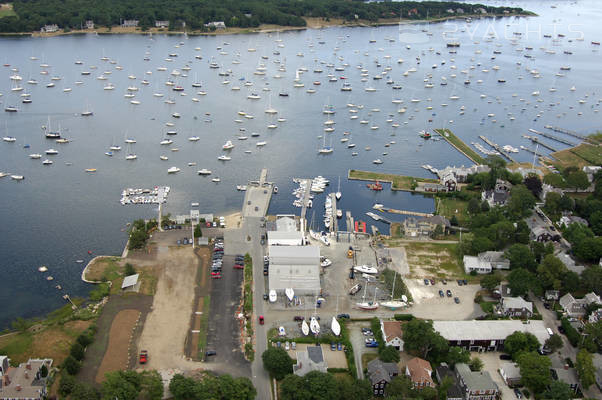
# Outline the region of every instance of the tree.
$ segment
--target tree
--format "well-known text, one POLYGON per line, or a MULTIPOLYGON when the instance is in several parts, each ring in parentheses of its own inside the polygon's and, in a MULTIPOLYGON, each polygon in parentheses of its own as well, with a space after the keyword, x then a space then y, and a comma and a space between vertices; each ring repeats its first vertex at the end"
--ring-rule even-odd
POLYGON ((565 273, 561 279, 562 283, 562 291, 566 293, 571 293, 579 290, 580 286, 580 278, 578 273, 569 270, 565 273))
POLYGON ((537 265, 535 258, 531 250, 528 246, 523 244, 515 243, 506 250, 503 256, 509 260, 511 269, 522 268, 526 269, 532 272, 535 272, 537 265))
POLYGON ((304 378, 293 374, 290 374, 285 376, 282 380, 279 385, 281 392, 279 397, 283 400, 303 400, 311 398, 311 393, 305 388, 304 383, 304 378))
POLYGON ((430 360, 447 352, 448 345, 446 340, 437 332, 433 329, 432 321, 428 321, 417 319, 415 319, 407 323, 404 328, 403 337, 406 349, 415 352, 425 359, 430 360))
POLYGON ((573 254, 578 258, 585 261, 591 262, 595 262, 599 260, 602 256, 602 237, 596 237, 594 238, 587 238, 573 245, 573 254))
POLYGON ((344 375, 342 376, 336 376, 335 379, 337 388, 338 398, 348 400, 362 400, 372 398, 372 385, 367 379, 359 380, 354 379, 348 375, 344 375))
POLYGON ((541 262, 541 261, 545 255, 554 253, 554 249, 553 245, 548 246, 548 245, 541 242, 533 241, 530 243, 530 247, 533 254, 537 263, 541 262))
POLYGON ((480 207, 481 212, 488 212, 490 209, 489 203, 486 201, 482 201, 480 207))
POLYGON ((456 216, 457 215, 452 215, 451 219, 450 220, 450 224, 453 226, 458 226, 459 224, 458 220, 456 216))
POLYGON ((202 237, 202 232, 200 223, 195 226, 194 233, 194 238, 197 238, 202 237))
POLYGON ((386 393, 387 397, 397 396, 400 398, 411 398, 410 394, 413 393, 413 384, 409 377, 405 375, 398 375, 393 378, 386 387, 386 393))
POLYGON ((432 387, 426 386, 428 387, 423 387, 419 392, 419 397, 424 400, 436 400, 437 398, 438 393, 436 389, 432 387))
POLYGON ((597 346, 597 351, 602 353, 602 320, 600 320, 595 323, 586 324, 585 328, 585 332, 587 335, 586 342, 590 342, 597 346))
POLYGON ((531 390, 534 394, 542 393, 552 381, 550 373, 551 361, 548 357, 539 355, 535 352, 523 352, 517 359, 521 375, 521 382, 531 390))
POLYGON ((539 177, 535 174, 530 174, 524 179, 524 183, 527 188, 532 193, 534 197, 539 198, 540 195, 542 190, 542 183, 539 177))
POLYGON ((40 375, 43 379, 44 378, 48 376, 48 369, 46 365, 47 364, 42 364, 41 368, 40 369, 40 375))
POLYGON ((460 363, 464 363, 466 364, 470 362, 470 353, 469 351, 457 346, 453 346, 449 348, 446 360, 449 366, 453 368, 456 364, 460 363))
POLYGON ((472 357, 469 363, 469 367, 471 371, 481 371, 484 365, 483 361, 480 358, 476 357, 472 357))
POLYGON ((472 215, 477 214, 479 213, 481 209, 480 207, 480 203, 478 199, 473 197, 469 201, 467 205, 467 212, 472 215))
POLYGON ((142 398, 146 400, 161 400, 163 397, 164 389, 162 379, 160 374, 157 371, 154 370, 150 371, 144 371, 140 374, 141 376, 141 389, 140 393, 142 398))
POLYGON ((536 199, 528 189, 523 185, 517 185, 512 187, 510 191, 510 198, 508 202, 507 207, 511 214, 518 218, 523 217, 530 215, 533 208, 535 204, 536 199))
POLYGON ((379 352, 379 358, 384 362, 392 362, 397 363, 400 361, 400 357, 399 352, 395 347, 391 346, 385 346, 382 351, 379 352))
POLYGON ((291 358, 285 350, 281 348, 273 347, 269 347, 262 355, 262 357, 264 368, 274 376, 277 380, 281 380, 288 374, 292 373, 292 366, 293 362, 291 358))
POLYGON ((78 361, 82 361, 84 357, 84 349, 82 345, 77 342, 75 342, 71 347, 70 351, 70 355, 78 361))
POLYGON ((440 225, 436 225, 436 226, 433 232, 433 237, 437 238, 443 235, 444 233, 443 227, 440 225))
POLYGON ((567 185, 572 188, 583 189, 587 189, 590 185, 589 181, 585 172, 579 169, 573 170, 572 167, 567 167, 563 172, 564 177, 567 185))
POLYGON ((496 274, 489 274, 482 277, 480 283, 482 287, 491 291, 495 289, 499 284, 501 281, 501 277, 499 274, 495 273, 496 274))
POLYGON ((554 380, 547 389, 544 393, 542 397, 547 400, 570 400, 574 397, 574 393, 568 384, 564 382, 554 380))
POLYGON ((116 371, 114 372, 109 372, 105 374, 105 379, 102 384, 102 400, 109 400, 115 399, 126 400, 137 400, 140 390, 132 380, 132 374, 126 374, 126 372, 132 372, 137 375, 135 371, 116 371))
POLYGON ((544 289, 554 289, 559 290, 562 286, 562 277, 566 274, 567 270, 566 266, 558 258, 551 254, 545 256, 543 260, 537 269, 538 280, 544 289))
POLYGON ((522 267, 517 269, 513 270, 507 275, 508 284, 510 288, 513 295, 518 296, 523 296, 529 291, 533 284, 534 279, 534 275, 522 267))
POLYGON ((191 378, 187 378, 180 374, 176 374, 171 380, 169 385, 169 389, 172 394, 176 400, 184 400, 195 399, 196 395, 196 389, 197 385, 195 381, 191 378))
POLYGON ((594 367, 592 354, 585 349, 581 349, 577 354, 575 367, 580 380, 581 384, 584 389, 588 389, 591 385, 595 383, 596 368, 594 367))
POLYGON ((63 365, 68 374, 72 375, 76 375, 79 371, 81 367, 81 366, 80 362, 76 360, 73 356, 69 355, 65 360, 63 363, 63 365))
POLYGON ((88 384, 81 382, 77 382, 74 387, 69 397, 72 400, 99 400, 100 396, 96 388, 88 384))
POLYGON ((551 351, 554 352, 562 348, 563 344, 562 338, 557 334, 554 334, 548 338, 545 343, 545 347, 551 351))
POLYGON ((61 376, 58 390, 60 395, 64 396, 68 396, 71 393, 77 382, 74 376, 67 374, 61 374, 61 376))
POLYGON ((514 361, 519 357, 521 353, 528 352, 532 352, 537 350, 541 346, 538 340, 533 334, 526 332, 516 331, 507 337, 504 343, 504 351, 513 357, 514 361))
POLYGON ((134 267, 131 263, 126 263, 125 266, 124 271, 124 275, 127 276, 133 275, 136 274, 136 270, 134 267))

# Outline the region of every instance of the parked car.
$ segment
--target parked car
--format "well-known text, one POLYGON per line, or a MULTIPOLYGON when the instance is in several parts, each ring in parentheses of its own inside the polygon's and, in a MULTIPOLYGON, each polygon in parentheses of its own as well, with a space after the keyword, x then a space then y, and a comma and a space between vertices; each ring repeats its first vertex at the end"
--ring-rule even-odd
POLYGON ((304 317, 302 316, 294 316, 294 321, 303 321, 304 319, 304 317))
POLYGON ((350 315, 346 313, 341 313, 343 314, 338 314, 337 317, 339 319, 349 319, 350 317, 350 315))
POLYGON ((463 280, 457 280, 458 285, 461 286, 463 285, 463 280))
POLYGON ((452 293, 451 290, 448 289, 446 292, 447 297, 452 297, 452 293))
POLYGON ((499 359, 502 360, 510 360, 513 358, 510 355, 506 354, 500 354, 499 359))
POLYGON ((458 304, 460 303, 460 299, 458 297, 454 297, 454 301, 457 305, 458 304))
POLYGON ((148 351, 146 350, 141 350, 139 357, 139 363, 142 364, 146 364, 148 361, 148 351))
POLYGON ((291 348, 292 350, 296 350, 296 342, 293 341, 291 344, 291 348))
POLYGON ((430 281, 428 281, 430 280, 425 278, 424 280, 424 284, 428 286, 430 281))
POLYGON ((331 351, 336 351, 336 345, 333 341, 332 343, 331 341, 330 346, 331 351))
POLYGON ((565 334, 565 330, 561 325, 559 326, 558 327, 558 331, 563 334, 565 334))
POLYGON ((264 317, 265 316, 261 315, 257 318, 259 319, 259 324, 262 325, 264 324, 264 317))
POLYGON ((285 349, 287 352, 290 348, 290 344, 287 340, 285 343, 285 349))
POLYGON ((237 264, 239 263, 235 264, 233 268, 236 269, 244 269, 244 265, 242 264, 237 264))
POLYGON ((514 393, 517 398, 517 399, 521 399, 522 398, 522 394, 518 388, 514 388, 514 393))
POLYGON ((376 341, 371 341, 370 343, 366 343, 365 346, 368 347, 373 348, 378 347, 378 342, 376 341))
POLYGON ((444 290, 439 290, 439 292, 438 292, 440 297, 444 297, 445 295, 443 291, 444 290))
POLYGON ((447 283, 446 279, 442 279, 442 284, 446 285, 447 283))
POLYGON ((434 279, 430 279, 430 281, 431 285, 435 285, 435 283, 436 283, 434 279))
POLYGON ((220 279, 222 278, 221 274, 216 274, 218 275, 212 275, 212 279, 220 279))
POLYGON ((468 283, 466 279, 463 279, 462 281, 463 285, 468 285, 468 283))
POLYGON ((337 344, 337 349, 338 351, 342 351, 342 344, 343 343, 339 342, 337 344))
POLYGON ((269 301, 269 295, 265 293, 263 295, 263 300, 267 301, 268 299, 269 301))
POLYGON ((210 350, 206 351, 205 355, 208 356, 212 356, 216 355, 216 351, 214 350, 210 350))

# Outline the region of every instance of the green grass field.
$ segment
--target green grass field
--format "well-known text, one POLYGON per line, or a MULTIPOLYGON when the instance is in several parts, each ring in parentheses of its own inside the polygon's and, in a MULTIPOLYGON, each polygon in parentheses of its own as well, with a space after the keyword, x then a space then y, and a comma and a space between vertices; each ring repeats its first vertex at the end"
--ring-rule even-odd
POLYGON ((12 7, 12 4, 3 4, 0 8, 0 18, 8 17, 17 15, 14 11, 12 7))
POLYGON ((348 178, 351 179, 373 181, 388 182, 392 184, 392 190, 401 190, 412 191, 414 186, 419 182, 438 183, 437 179, 411 177, 393 174, 382 173, 354 170, 350 170, 348 174, 348 178))
POLYGON ((459 150, 463 152, 474 162, 478 164, 484 164, 485 160, 477 153, 470 147, 448 129, 435 129, 434 131, 440 134, 443 139, 456 146, 459 150))
POLYGON ((437 210, 437 214, 444 216, 449 219, 455 215, 460 225, 461 225, 468 220, 467 207, 468 202, 458 199, 443 197, 439 197, 436 201, 437 210))

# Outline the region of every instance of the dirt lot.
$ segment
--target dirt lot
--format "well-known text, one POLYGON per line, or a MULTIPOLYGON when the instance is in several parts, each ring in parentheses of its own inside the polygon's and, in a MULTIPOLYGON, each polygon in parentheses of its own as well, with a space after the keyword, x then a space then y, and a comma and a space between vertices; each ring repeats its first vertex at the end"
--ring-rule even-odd
POLYGON ((162 234, 155 234, 153 240, 156 244, 156 251, 151 252, 154 256, 149 261, 155 265, 158 277, 158 283, 152 306, 152 310, 148 316, 136 349, 146 349, 149 353, 149 361, 146 368, 151 369, 168 369, 173 368, 190 369, 199 364, 188 362, 184 356, 185 344, 190 327, 191 317, 193 312, 195 293, 195 278, 199 265, 199 260, 189 246, 176 247, 172 244, 178 239, 170 231, 162 234))
POLYGON ((406 279, 404 280, 414 300, 414 304, 410 309, 412 314, 418 317, 439 320, 459 320, 472 319, 482 314, 480 306, 474 302, 474 296, 481 286, 477 285, 467 285, 459 286, 455 280, 449 281, 444 286, 439 280, 434 286, 430 285, 426 286, 422 279, 406 279), (451 291, 452 297, 445 296, 440 298, 439 290, 447 291, 451 291), (460 301, 459 305, 454 302, 454 297, 458 297, 460 301))
POLYGON ((109 338, 108 347, 98 370, 95 381, 100 384, 104 379, 105 373, 120 370, 124 370, 128 368, 130 347, 130 341, 134 328, 140 317, 141 312, 133 309, 121 310, 114 318, 109 334, 109 338))

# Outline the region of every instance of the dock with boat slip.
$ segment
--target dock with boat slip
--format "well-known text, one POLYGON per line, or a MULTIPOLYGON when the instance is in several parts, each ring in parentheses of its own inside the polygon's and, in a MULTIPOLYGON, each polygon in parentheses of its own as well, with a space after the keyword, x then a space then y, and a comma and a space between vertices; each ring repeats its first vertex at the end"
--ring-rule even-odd
POLYGON ((244 200, 242 214, 243 212, 243 217, 264 217, 267 213, 273 191, 273 183, 267 181, 267 175, 268 169, 262 169, 259 181, 250 181, 247 187, 244 200))
POLYGON ((338 232, 337 203, 336 197, 335 193, 331 193, 327 196, 329 196, 331 200, 331 207, 332 215, 330 231, 334 233, 338 232))
POLYGON ((523 135, 523 137, 530 140, 534 143, 538 144, 554 152, 558 151, 558 150, 551 146, 541 141, 536 137, 527 135, 523 135))
POLYGON ((514 163, 516 163, 516 161, 511 157, 509 153, 505 151, 502 147, 495 143, 490 140, 484 136, 480 134, 479 138, 489 145, 493 148, 510 161, 514 163))
POLYGON ((587 140, 587 137, 576 132, 562 128, 550 125, 545 125, 544 128, 552 130, 556 132, 558 132, 566 134, 577 138, 583 140, 587 140))
MULTIPOLYGON (((552 134, 541 132, 531 128, 530 130, 529 128, 529 132, 534 133, 555 141, 571 146, 576 146, 577 144, 552 134)), ((554 150, 552 151, 557 151, 555 150, 554 150)))
MULTIPOLYGON (((435 214, 415 211, 404 210, 400 210, 391 208, 384 207, 380 207, 376 210, 387 212, 395 214, 406 215, 424 217, 431 217, 435 214)), ((381 217, 381 219, 383 219, 384 220, 385 219, 381 217)))
POLYGON ((311 193, 311 189, 310 191, 312 179, 304 179, 301 181, 304 181, 306 190, 304 191, 304 195, 302 201, 302 207, 300 217, 301 221, 306 221, 306 215, 309 204, 311 193))

